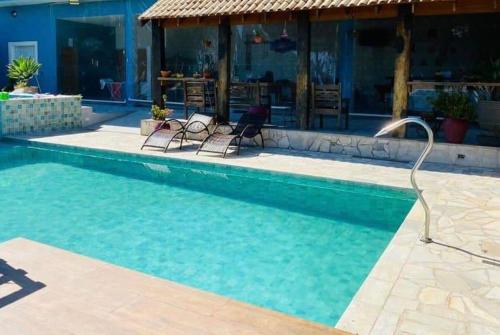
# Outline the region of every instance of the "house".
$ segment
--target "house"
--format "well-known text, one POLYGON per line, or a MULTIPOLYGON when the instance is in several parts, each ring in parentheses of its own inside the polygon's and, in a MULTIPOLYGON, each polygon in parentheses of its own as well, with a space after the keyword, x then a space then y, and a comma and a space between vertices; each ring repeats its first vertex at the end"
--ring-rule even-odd
MULTIPOLYGON (((217 102, 211 102, 217 109, 220 119, 237 120, 241 114, 232 108, 231 89, 232 84, 259 84, 258 102, 268 105, 270 113, 269 124, 276 127, 308 130, 335 131, 339 128, 352 135, 373 135, 387 119, 414 115, 427 116, 438 133, 437 140, 443 141, 439 121, 432 113, 431 99, 442 89, 459 89, 473 95, 482 90, 498 90, 499 82, 490 75, 497 72, 492 64, 500 64, 500 44, 493 38, 500 33, 500 7, 495 0, 454 0, 302 1, 240 0, 230 1, 142 0, 62 1, 35 0, 23 1, 0 0, 0 30, 5 33, 0 34, 0 64, 7 64, 15 55, 25 54, 34 56, 44 65, 38 76, 41 91, 82 95, 86 103, 111 102, 116 106, 155 102, 161 105, 166 94, 169 102, 182 106, 184 99, 184 82, 205 76, 217 83, 217 102), (336 112, 323 114, 313 111, 314 89, 327 85, 335 85, 344 122, 337 122, 336 112), (171 78, 158 78, 162 69, 171 78)), ((498 146, 498 136, 490 133, 479 119, 479 128, 474 122, 465 139, 465 143, 498 146)), ((420 131, 410 129, 398 135, 416 139, 424 137, 420 131)), ((7 85, 4 66, 0 66, 0 87, 7 85)))
POLYGON ((85 99, 119 102, 133 100, 148 100, 150 96, 150 44, 151 36, 150 29, 141 26, 136 17, 155 2, 151 0, 110 0, 88 1, 48 0, 0 0, 0 77, 0 88, 7 85, 5 66, 12 58, 22 55, 35 57, 43 66, 37 78, 42 92, 82 94, 85 99))
MULTIPOLYGON (((153 30, 153 73, 160 73, 160 68, 174 74, 175 79, 161 78, 152 82, 154 100, 161 104, 161 97, 169 90, 167 83, 180 78, 200 76, 208 67, 210 74, 218 79, 218 94, 217 109, 220 118, 234 120, 238 118, 231 107, 232 88, 247 83, 249 91, 257 82, 263 84, 253 100, 270 105, 270 124, 287 128, 286 119, 292 119, 292 127, 307 130, 320 128, 333 130, 341 125, 337 117, 338 111, 320 111, 314 103, 320 95, 327 96, 328 89, 338 91, 330 95, 342 98, 340 110, 350 112, 345 118, 355 121, 350 130, 365 135, 374 133, 384 118, 398 119, 412 114, 422 116, 430 121, 438 133, 441 121, 434 113, 431 101, 442 90, 456 90, 472 96, 487 90, 499 90, 498 67, 500 63, 500 44, 493 40, 500 32, 500 8, 495 0, 429 0, 293 1, 239 0, 221 3, 208 0, 192 1, 159 0, 139 18, 144 22, 151 22, 153 30)), ((469 132, 473 138, 466 141, 477 144, 482 133, 469 132)), ((409 136, 422 137, 415 133, 409 136)))

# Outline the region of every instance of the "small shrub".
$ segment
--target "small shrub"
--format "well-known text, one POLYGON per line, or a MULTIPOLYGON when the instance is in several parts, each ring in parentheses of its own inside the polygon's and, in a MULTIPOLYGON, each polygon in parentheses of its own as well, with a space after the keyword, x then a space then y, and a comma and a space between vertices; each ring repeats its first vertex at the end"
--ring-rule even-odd
POLYGON ((155 120, 164 120, 169 116, 171 115, 173 111, 172 110, 167 108, 163 109, 156 105, 153 105, 151 109, 152 118, 155 120))
POLYGON ((470 121, 475 121, 476 115, 474 107, 466 94, 459 92, 454 92, 440 92, 438 96, 431 100, 431 104, 436 111, 443 113, 446 117, 451 118, 460 119, 470 121))
POLYGON ((11 62, 7 67, 7 75, 10 79, 14 80, 16 84, 16 88, 27 87, 29 81, 40 69, 43 66, 30 57, 19 57, 11 62))

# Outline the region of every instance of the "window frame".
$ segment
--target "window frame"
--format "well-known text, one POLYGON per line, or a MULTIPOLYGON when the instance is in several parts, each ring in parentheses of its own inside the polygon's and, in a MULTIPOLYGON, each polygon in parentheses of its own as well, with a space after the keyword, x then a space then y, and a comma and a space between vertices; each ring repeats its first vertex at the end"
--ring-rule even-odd
POLYGON ((34 57, 33 57, 36 62, 38 62, 38 41, 20 41, 16 42, 8 42, 9 63, 10 63, 14 60, 15 50, 16 47, 33 47, 34 49, 34 57))

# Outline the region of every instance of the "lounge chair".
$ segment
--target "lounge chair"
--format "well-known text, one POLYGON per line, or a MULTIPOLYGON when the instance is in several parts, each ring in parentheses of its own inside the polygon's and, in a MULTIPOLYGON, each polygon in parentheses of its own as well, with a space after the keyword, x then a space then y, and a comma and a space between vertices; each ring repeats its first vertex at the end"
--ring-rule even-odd
POLYGON ((263 136, 261 130, 267 117, 266 113, 246 112, 248 113, 243 114, 236 126, 234 127, 228 124, 220 124, 214 129, 213 133, 206 138, 199 147, 197 154, 200 152, 205 152, 220 153, 225 157, 231 144, 237 146, 237 154, 239 155, 241 144, 243 138, 255 139, 256 136, 260 135, 262 148, 264 148, 263 136), (228 134, 225 134, 219 131, 221 126, 230 127, 232 131, 228 134))
POLYGON ((209 135, 210 133, 208 127, 214 120, 212 116, 202 115, 204 114, 193 113, 185 123, 183 123, 175 119, 167 119, 154 131, 147 138, 141 148, 141 150, 145 147, 149 147, 162 148, 166 152, 171 142, 176 139, 180 139, 180 145, 179 149, 182 149, 183 141, 188 139, 188 134, 199 134, 205 132, 209 135))

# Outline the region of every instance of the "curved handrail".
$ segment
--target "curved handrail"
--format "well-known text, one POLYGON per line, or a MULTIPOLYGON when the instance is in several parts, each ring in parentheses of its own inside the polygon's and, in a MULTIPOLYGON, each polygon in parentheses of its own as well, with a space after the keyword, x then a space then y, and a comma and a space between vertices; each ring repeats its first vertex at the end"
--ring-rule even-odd
POLYGON ((430 211, 429 207, 422 194, 424 192, 420 190, 415 180, 415 175, 417 171, 432 149, 434 141, 434 136, 431 128, 425 121, 420 118, 416 117, 411 117, 403 119, 399 120, 392 123, 380 130, 374 137, 378 137, 386 134, 405 124, 410 123, 415 123, 421 126, 426 130, 428 137, 428 141, 426 146, 422 153, 416 162, 414 166, 411 171, 410 178, 412 186, 417 195, 417 196, 423 207, 425 212, 425 226, 424 235, 421 239, 423 242, 428 243, 433 242, 429 235, 430 217, 430 211))

